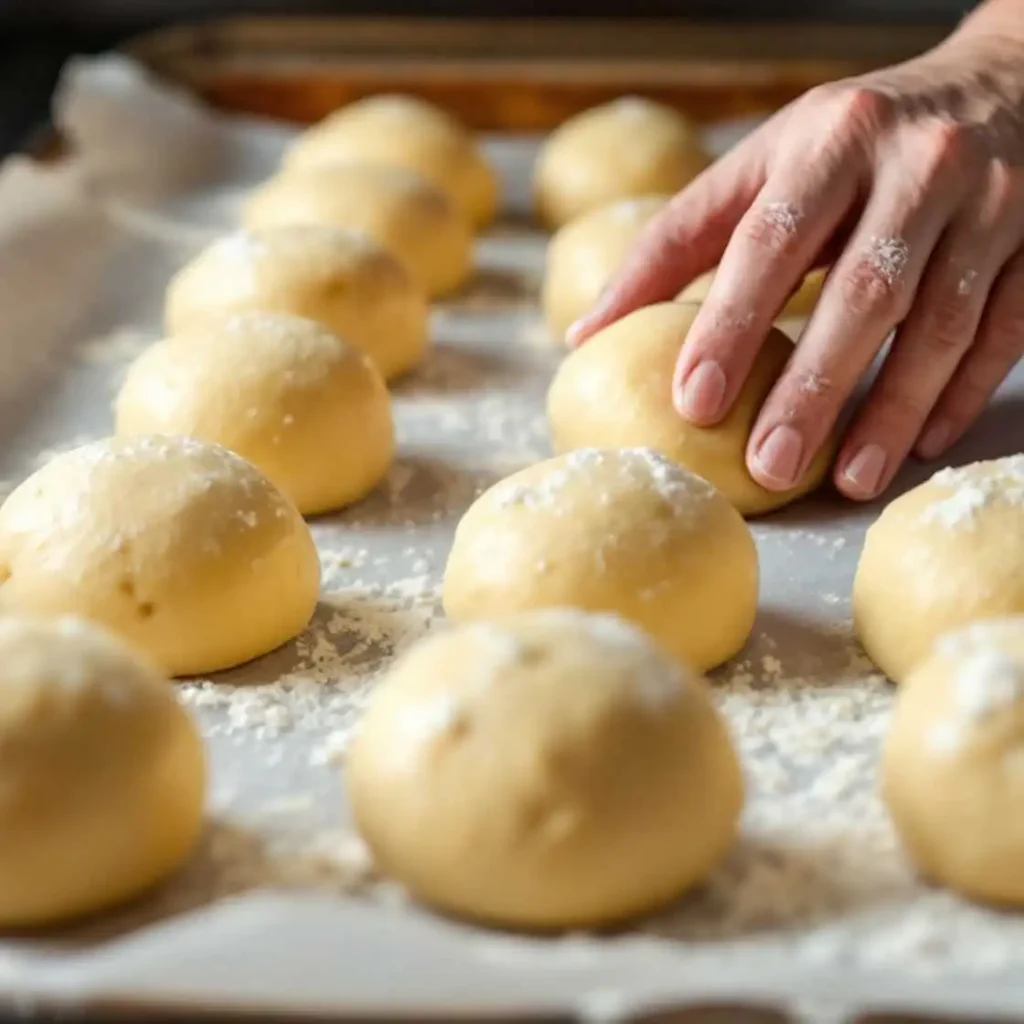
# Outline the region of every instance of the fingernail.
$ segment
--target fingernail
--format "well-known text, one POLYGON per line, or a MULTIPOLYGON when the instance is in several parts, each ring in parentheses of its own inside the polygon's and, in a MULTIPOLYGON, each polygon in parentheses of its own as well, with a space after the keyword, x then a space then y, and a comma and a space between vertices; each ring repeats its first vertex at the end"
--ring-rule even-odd
POLYGON ((754 460, 762 476, 767 478, 779 488, 787 488, 796 485, 803 452, 803 440, 801 434, 791 425, 779 425, 772 429, 755 454, 754 460))
POLYGON ((935 458, 945 450, 948 446, 951 435, 951 424, 946 419, 938 418, 924 432, 917 446, 917 452, 923 458, 928 459, 935 458))
POLYGON ((676 388, 675 405, 679 413, 686 418, 699 422, 714 420, 720 411, 724 400, 727 384, 725 373, 718 362, 711 360, 704 360, 697 365, 676 388))
POLYGON ((857 497, 871 498, 877 495, 880 488, 887 461, 886 453, 878 444, 869 444, 860 448, 843 470, 842 476, 857 497))
POLYGON ((582 341, 582 335, 591 319, 591 315, 588 314, 573 322, 566 331, 564 339, 565 345, 570 348, 577 348, 582 341))

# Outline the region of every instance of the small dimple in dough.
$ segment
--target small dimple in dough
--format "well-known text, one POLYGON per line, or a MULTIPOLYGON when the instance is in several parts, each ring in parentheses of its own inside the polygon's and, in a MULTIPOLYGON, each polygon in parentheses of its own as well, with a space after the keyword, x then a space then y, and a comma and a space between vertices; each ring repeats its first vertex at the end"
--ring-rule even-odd
POLYGON ((641 445, 651 447, 713 483, 745 517, 761 514, 782 506, 816 488, 826 476, 836 443, 829 438, 798 486, 782 492, 766 490, 750 476, 745 460, 746 446, 757 414, 793 350, 792 342, 779 330, 771 329, 730 412, 717 426, 703 427, 685 422, 672 405, 671 390, 675 366, 699 307, 685 303, 663 303, 637 310, 596 334, 561 364, 548 393, 548 416, 553 445, 558 452, 589 446, 641 445))
POLYGON ((424 901, 450 913, 507 927, 544 930, 601 925, 639 915, 679 896, 706 876, 733 842, 743 802, 743 782, 736 753, 703 679, 657 648, 641 631, 615 616, 552 608, 464 626, 423 639, 405 655, 382 683, 347 753, 346 782, 357 824, 380 867, 424 901))
POLYGON ((0 866, 0 928, 20 928, 54 924, 112 907, 139 895, 169 876, 185 861, 195 846, 202 828, 206 775, 202 744, 196 726, 178 703, 170 682, 138 654, 95 625, 71 618, 36 619, 8 616, 0 618, 0 866))
POLYGON ((562 605, 615 613, 643 627, 666 650, 701 671, 722 663, 742 649, 752 627, 757 606, 758 560, 750 530, 725 497, 704 480, 648 448, 600 450, 583 448, 525 469, 489 489, 468 510, 457 527, 445 574, 443 597, 446 614, 454 621, 493 618, 528 609, 562 605))
POLYGON ((175 434, 201 438, 225 446, 253 463, 307 515, 314 515, 343 507, 365 496, 388 472, 394 453, 394 433, 389 395, 383 380, 368 356, 312 321, 275 313, 247 313, 211 322, 207 327, 154 344, 130 368, 115 404, 118 435, 175 434))
POLYGON ((901 686, 885 743, 882 766, 884 798, 905 850, 917 869, 928 879, 980 901, 1024 907, 1024 817, 1019 813, 1024 796, 1024 617, 978 621, 961 630, 941 636, 923 661, 918 662, 901 686))
POLYGON ((74 615, 100 623, 140 649, 170 675, 200 675, 231 667, 273 650, 300 632, 312 618, 319 590, 319 560, 311 534, 294 505, 251 464, 221 446, 192 438, 149 435, 98 441, 58 456, 18 487, 0 507, 0 574, 7 577, 0 592, 0 612, 43 616, 74 615))
POLYGON ((937 637, 980 619, 1024 614, 1024 547, 1018 539, 1024 536, 1024 456, 1018 455, 940 471, 927 482, 891 501, 867 532, 853 587, 854 626, 868 655, 888 677, 899 683, 928 654, 937 637))

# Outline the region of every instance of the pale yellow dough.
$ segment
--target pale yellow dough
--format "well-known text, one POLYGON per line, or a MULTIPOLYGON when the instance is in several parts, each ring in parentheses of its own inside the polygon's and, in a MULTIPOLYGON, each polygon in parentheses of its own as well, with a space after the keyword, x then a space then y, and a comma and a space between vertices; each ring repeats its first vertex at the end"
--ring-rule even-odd
POLYGON ((930 651, 936 637, 980 619, 1024 614, 1024 549, 1019 540, 1024 534, 1024 454, 938 472, 928 481, 891 502, 868 530, 853 587, 854 625, 868 655, 888 677, 899 683, 930 651))
POLYGON ((0 507, 0 612, 45 616, 76 615, 100 623, 144 651, 169 675, 200 675, 228 668, 270 651, 298 634, 310 620, 319 594, 319 561, 310 531, 295 508, 254 466, 222 447, 190 438, 150 436, 101 440, 58 456, 17 488, 0 507))
POLYGON ((404 657, 381 686, 359 727, 345 762, 348 788, 358 826, 380 866, 423 900, 455 914, 515 928, 556 929, 602 925, 651 910, 683 893, 713 870, 734 839, 743 802, 742 774, 729 735, 701 678, 663 654, 640 631, 613 616, 550 608, 495 623, 476 623, 424 639, 404 657))
POLYGON ((396 94, 380 94, 347 105, 303 133, 290 148, 285 159, 285 166, 290 170, 346 163, 368 163, 402 167, 420 173, 446 194, 470 222, 479 227, 489 224, 495 217, 499 193, 497 177, 471 135, 454 117, 435 105, 413 96, 396 94))
POLYGON ((385 383, 368 356, 314 322, 282 314, 256 312, 228 317, 186 334, 151 345, 130 368, 115 404, 118 435, 159 434, 190 435, 223 445, 254 464, 308 516, 339 509, 365 496, 388 473, 395 449, 390 400, 385 383))
POLYGON ((459 288, 471 274, 473 238, 470 223, 446 196, 421 175, 403 168, 366 164, 345 164, 286 171, 261 187, 248 199, 243 212, 244 225, 250 229, 313 223, 362 232, 394 255, 429 297, 438 297, 459 288))
POLYGON ((397 258, 363 234, 323 225, 305 224, 236 232, 215 242, 177 273, 167 290, 165 320, 169 335, 205 328, 228 315, 258 311, 292 314, 317 321, 369 355, 387 380, 402 374, 420 363, 427 349, 429 309, 425 294, 397 258))
POLYGON ((670 197, 664 194, 617 200, 584 214, 562 227, 548 244, 542 294, 542 304, 548 329, 560 341, 570 325, 594 306, 604 288, 611 280, 644 227, 666 204, 670 197))
POLYGON ((768 491, 750 476, 744 455, 755 417, 793 350, 792 342, 776 328, 771 330, 731 411, 718 425, 703 428, 684 421, 672 405, 671 390, 674 367, 698 308, 693 304, 665 303, 642 308, 602 330, 563 361, 548 394, 548 415, 553 444, 557 452, 584 447, 649 446, 714 483, 744 516, 754 516, 782 506, 820 485, 827 472, 835 446, 831 441, 816 458, 799 486, 784 492, 768 491))
POLYGON ((46 620, 0 617, 0 868, 0 928, 43 926, 103 910, 139 895, 172 874, 192 852, 202 828, 206 776, 202 744, 192 720, 178 704, 172 686, 148 662, 95 625, 68 618, 46 620))
POLYGON ((901 687, 885 744, 883 763, 884 798, 909 857, 925 877, 981 901, 1024 906, 1024 814, 1024 774, 1020 770, 1024 748, 1024 618, 981 621, 937 640, 929 656, 912 670, 901 687))
POLYGON ((643 98, 627 96, 571 117, 548 137, 534 171, 534 193, 537 210, 543 222, 555 229, 590 210, 620 198, 661 193, 673 194, 693 180, 710 162, 701 147, 696 132, 684 116, 671 108, 643 98))
POLYGON ((647 448, 606 450, 584 449, 531 466, 492 487, 471 506, 458 525, 446 569, 443 596, 445 612, 455 621, 490 618, 530 609, 563 605, 616 613, 646 629, 663 648, 701 672, 725 661, 742 649, 755 619, 758 587, 758 559, 750 530, 725 497, 702 479, 647 448))
MULTIPOLYGON (((797 289, 788 299, 777 319, 808 317, 812 313, 821 293, 827 274, 827 269, 819 268, 807 274, 797 289)), ((701 303, 708 297, 715 272, 711 271, 692 281, 678 296, 679 301, 701 303)))

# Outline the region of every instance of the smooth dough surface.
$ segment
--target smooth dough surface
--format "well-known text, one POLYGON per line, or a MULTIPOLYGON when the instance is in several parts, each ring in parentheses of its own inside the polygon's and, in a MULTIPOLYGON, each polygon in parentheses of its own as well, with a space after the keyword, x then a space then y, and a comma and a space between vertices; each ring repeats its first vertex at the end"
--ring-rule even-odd
MULTIPOLYGON (((778 319, 808 317, 812 313, 821 293, 827 274, 827 269, 819 268, 807 274, 799 286, 789 298, 779 314, 778 319)), ((713 270, 695 279, 679 294, 678 301, 702 303, 708 296, 714 276, 713 270)))
POLYGON ((144 434, 189 435, 222 445, 256 465, 306 516, 342 508, 365 496, 388 473, 395 447, 390 400, 384 381, 367 355, 314 322, 282 314, 256 312, 236 315, 150 346, 130 368, 115 403, 117 434, 124 436, 144 434))
POLYGON ((165 320, 168 334, 180 334, 205 326, 228 315, 258 311, 292 314, 316 321, 368 354, 388 380, 417 366, 427 350, 429 309, 424 292, 394 255, 361 233, 322 225, 306 224, 236 232, 215 242, 177 273, 167 290, 165 320))
POLYGON ((743 801, 743 783, 737 756, 703 680, 662 653, 643 633, 613 616, 553 609, 525 613, 498 623, 476 623, 424 639, 404 657, 379 688, 346 757, 346 775, 356 820, 378 863, 422 900, 459 915, 517 928, 556 929, 604 924, 646 912, 676 897, 706 876, 733 842, 743 801))
POLYGON ((172 685, 143 658, 95 625, 69 618, 43 619, 0 617, 0 872, 0 928, 16 928, 50 924, 105 909, 141 894, 173 873, 193 851, 202 827, 206 777, 203 748, 196 726, 178 703, 172 685))
POLYGON ((682 303, 664 303, 639 309, 598 333, 564 360, 552 383, 548 397, 548 415, 554 450, 565 451, 581 447, 650 446, 713 483, 744 516, 754 516, 782 506, 818 487, 827 472, 835 446, 831 443, 817 456, 800 485, 785 492, 769 491, 749 475, 744 454, 757 413, 793 350, 792 342, 774 327, 765 340, 737 400, 727 416, 714 427, 701 427, 685 422, 672 405, 671 386, 675 363, 699 307, 682 303))
POLYGON ((885 744, 883 760, 883 795, 908 855, 924 876, 982 901, 1024 906, 1024 814, 1024 774, 1019 769, 1024 742, 1024 618, 979 621, 960 631, 941 636, 926 659, 915 666, 900 689, 885 744))
POLYGON ((661 193, 674 194, 697 176, 711 162, 699 143, 697 134, 685 117, 671 108, 643 98, 628 96, 583 112, 569 119, 550 135, 541 152, 534 173, 534 193, 537 210, 544 224, 557 228, 588 211, 619 198, 661 193))
POLYGON ((356 101, 342 108, 303 133, 290 148, 284 161, 289 170, 347 163, 367 163, 403 167, 421 174, 446 194, 470 222, 482 228, 494 219, 498 202, 498 183, 496 175, 470 134, 458 120, 434 104, 410 95, 382 94, 356 101))
POLYGON ((446 569, 443 596, 445 611, 455 621, 490 618, 530 609, 562 605, 615 613, 643 627, 663 648, 701 672, 725 661, 742 649, 755 619, 758 588, 758 559, 750 530, 724 496, 702 479, 647 448, 605 450, 583 449, 534 465, 494 485, 471 506, 458 525, 446 569))
POLYGON ((0 612, 47 616, 75 615, 100 623, 144 651, 169 675, 201 675, 240 664, 270 651, 298 634, 312 617, 319 591, 319 559, 310 531, 291 502, 251 464, 220 446, 185 437, 148 436, 100 440, 56 457, 17 488, 0 507, 0 612))
POLYGON ((286 171, 259 188, 244 205, 243 222, 250 229, 313 223, 362 232, 394 255, 431 298, 452 292, 467 280, 472 270, 472 226, 446 196, 421 175, 403 168, 366 164, 345 164, 286 171))
POLYGON ((929 652, 936 637, 980 619, 1024 614, 1024 454, 940 471, 928 481, 890 502, 868 531, 853 585, 853 622, 867 654, 890 679, 899 683, 929 652))
POLYGON ((560 341, 570 325, 594 306, 602 291, 622 264, 643 228, 669 201, 667 194, 620 199, 584 214, 562 227, 548 244, 542 292, 542 304, 548 329, 560 341))

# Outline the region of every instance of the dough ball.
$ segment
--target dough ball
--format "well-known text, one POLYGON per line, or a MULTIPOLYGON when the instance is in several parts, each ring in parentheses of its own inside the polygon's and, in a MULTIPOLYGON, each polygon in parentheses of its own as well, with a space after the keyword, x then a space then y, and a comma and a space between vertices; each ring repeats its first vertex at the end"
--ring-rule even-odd
POLYGON ((168 287, 165 317, 168 334, 179 334, 207 326, 227 315, 260 311, 292 314, 319 322, 345 340, 365 350, 388 380, 410 370, 421 361, 427 348, 429 308, 424 293, 397 259, 363 234, 322 225, 305 224, 237 232, 215 242, 179 272, 168 287))
POLYGON ((710 161, 701 148, 695 131, 683 115, 664 105, 637 97, 624 97, 573 116, 550 135, 539 156, 534 175, 535 200, 540 217, 549 226, 558 227, 588 211, 620 198, 660 193, 674 194, 698 175, 710 161))
POLYGON ((1024 815, 1024 776, 1019 769, 1024 742, 1024 618, 976 622, 962 631, 942 636, 926 659, 915 666, 901 688, 885 745, 883 761, 884 798, 909 856, 924 876, 979 900, 1024 906, 1024 815))
MULTIPOLYGON (((828 271, 822 267, 807 274, 796 291, 792 294, 779 314, 778 319, 809 317, 819 299, 828 271)), ((678 295, 679 301, 701 303, 708 297, 714 276, 714 270, 697 278, 678 295)))
POLYGON ((376 693, 347 757, 348 787, 358 825, 380 865, 422 900, 459 915, 527 929, 556 929, 600 925, 646 912, 678 896, 707 875, 733 842, 743 801, 742 774, 729 736, 701 678, 667 657, 641 632, 617 618, 560 608, 526 613, 499 623, 477 623, 427 638, 405 656, 376 693))
POLYGON ((542 304, 548 329, 561 340, 569 326, 594 306, 603 290, 622 264, 633 244, 648 221, 665 206, 670 196, 646 196, 618 200, 582 215, 560 229, 551 240, 548 246, 542 294, 542 304))
POLYGON ((444 608, 453 621, 495 617, 532 608, 567 606, 617 613, 645 628, 664 649, 701 671, 725 662, 744 646, 757 612, 758 556, 748 527, 724 497, 702 479, 646 448, 608 450, 583 449, 532 466, 493 486, 469 508, 457 528, 444 579, 444 608))
POLYGON ((417 173, 401 168, 367 164, 347 164, 287 171, 258 189, 245 206, 243 220, 249 229, 313 223, 362 232, 394 255, 429 296, 434 297, 453 291, 466 281, 472 269, 472 234, 470 224, 444 194, 417 173))
POLYGON ((388 473, 394 453, 394 435, 389 396, 382 378, 367 356, 312 321, 281 314, 255 312, 227 318, 151 346, 131 366, 116 402, 117 434, 186 434, 223 445, 254 464, 305 514, 312 515, 341 508, 365 496, 388 473))
POLYGON ((757 413, 793 350, 792 342, 777 329, 772 329, 733 408, 720 424, 704 428, 684 421, 671 404, 671 384, 676 360, 699 307, 690 304, 664 303, 640 309, 601 331, 563 361, 548 394, 548 413, 553 445, 558 452, 581 447, 650 446, 713 483, 745 517, 760 514, 784 505, 818 486, 828 471, 834 446, 830 445, 818 456, 800 485, 786 492, 769 491, 756 482, 746 469, 745 450, 757 413))
POLYGON ((311 533, 293 505, 251 464, 220 446, 184 437, 149 436, 98 441, 58 456, 18 487, 0 508, 0 611, 45 616, 71 614, 101 623, 145 652, 170 675, 200 675, 240 664, 274 649, 299 633, 312 617, 319 591, 319 562, 311 533))
POLYGON ((201 741, 192 720, 178 704, 172 687, 141 657, 96 626, 69 618, 46 620, 0 617, 0 826, 0 928, 40 926, 102 910, 139 895, 174 872, 193 850, 202 827, 206 769, 201 741))
POLYGON ((927 482, 890 502, 868 531, 853 585, 854 626, 868 655, 889 678, 899 683, 928 654, 936 637, 978 620, 1024 613, 1024 548, 1016 540, 1024 534, 1024 454, 940 471, 927 482))
POLYGON ((443 191, 472 224, 483 227, 494 219, 498 200, 498 182, 495 174, 468 131, 453 117, 435 105, 409 95, 376 95, 347 105, 302 134, 289 150, 284 164, 291 170, 347 163, 368 163, 401 167, 417 172, 443 191))

